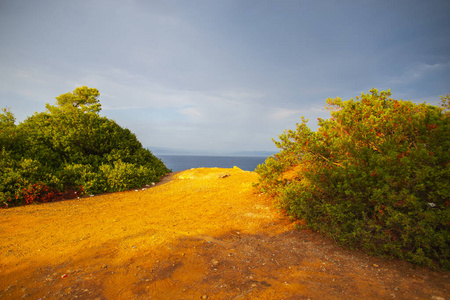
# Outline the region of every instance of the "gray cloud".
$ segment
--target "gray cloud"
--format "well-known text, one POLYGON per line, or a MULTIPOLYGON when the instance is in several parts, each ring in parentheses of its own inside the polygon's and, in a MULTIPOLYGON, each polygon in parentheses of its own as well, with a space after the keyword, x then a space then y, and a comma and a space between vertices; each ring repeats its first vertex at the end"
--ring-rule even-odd
POLYGON ((351 98, 373 87, 392 90, 392 97, 437 103, 440 95, 448 93, 450 57, 450 22, 447 15, 450 5, 448 1, 341 1, 228 1, 105 1, 21 1, 3 0, 0 5, 0 107, 10 106, 20 122, 35 111, 43 111, 45 103, 54 103, 54 97, 83 85, 97 88, 101 91, 102 114, 135 132, 144 145, 209 151, 214 153, 247 150, 274 150, 272 139, 285 129, 294 128, 302 115, 310 119, 313 128, 318 117, 325 118, 329 115, 323 108, 327 97, 351 98))

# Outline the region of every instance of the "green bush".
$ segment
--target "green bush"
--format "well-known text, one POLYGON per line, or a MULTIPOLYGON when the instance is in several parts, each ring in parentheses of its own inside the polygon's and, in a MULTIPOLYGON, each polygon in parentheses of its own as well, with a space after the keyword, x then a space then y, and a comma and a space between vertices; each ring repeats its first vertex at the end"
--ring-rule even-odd
POLYGON ((83 191, 92 194, 98 194, 106 192, 106 182, 101 174, 95 171, 94 167, 92 165, 72 164, 66 164, 60 174, 60 180, 64 189, 70 189, 79 186, 83 187, 83 191))
POLYGON ((2 108, 0 114, 0 150, 4 149, 8 151, 21 151, 21 144, 20 138, 17 133, 15 122, 15 118, 13 114, 6 108, 2 108))
POLYGON ((22 179, 18 171, 18 162, 12 157, 10 152, 6 151, 4 147, 0 152, 0 203, 0 207, 8 207, 15 197, 19 187, 16 183, 21 181, 22 179))
POLYGON ((327 99, 328 108, 331 112, 331 118, 326 120, 320 119, 318 131, 311 131, 303 118, 295 130, 285 131, 275 143, 282 150, 256 169, 260 176, 259 189, 277 198, 279 207, 292 216, 306 221, 307 226, 327 234, 340 243, 351 247, 362 248, 371 253, 398 257, 421 265, 434 266, 438 265, 449 270, 450 241, 450 132, 449 96, 444 98, 442 107, 391 99, 390 92, 379 92, 374 89, 368 94, 363 94, 355 100, 327 99))
POLYGON ((120 160, 115 161, 113 166, 109 165, 103 165, 99 168, 106 180, 106 191, 124 191, 129 189, 143 186, 152 182, 155 177, 152 171, 142 166, 137 166, 134 164, 124 162, 120 160))
POLYGON ((71 92, 57 97, 57 106, 46 105, 47 111, 35 114, 16 126, 14 117, 10 111, 5 108, 0 115, 0 204, 4 207, 39 202, 45 202, 79 196, 83 193, 94 194, 118 191, 138 187, 158 180, 169 171, 161 160, 144 148, 131 131, 118 125, 115 121, 99 116, 100 104, 98 100, 99 92, 95 89, 80 87, 71 92))

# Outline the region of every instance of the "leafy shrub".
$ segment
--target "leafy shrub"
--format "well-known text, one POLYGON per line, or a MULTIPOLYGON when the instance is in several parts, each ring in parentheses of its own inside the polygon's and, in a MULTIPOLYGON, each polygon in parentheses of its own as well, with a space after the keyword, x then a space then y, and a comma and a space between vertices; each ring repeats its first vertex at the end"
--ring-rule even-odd
POLYGON ((44 184, 40 182, 39 183, 35 183, 31 185, 27 188, 22 189, 22 195, 26 203, 29 204, 41 202, 48 202, 53 201, 60 198, 60 191, 50 189, 49 187, 44 184))
POLYGON ((0 150, 3 148, 8 151, 21 150, 21 144, 16 130, 15 119, 14 115, 6 108, 2 108, 0 115, 0 150))
POLYGON ((73 189, 78 186, 82 186, 84 191, 90 194, 97 194, 102 193, 106 191, 106 183, 102 175, 95 171, 91 165, 73 164, 66 164, 60 174, 61 181, 65 190, 73 189))
POLYGON ((278 201, 278 206, 292 216, 306 221, 307 226, 327 234, 340 243, 352 247, 362 248, 373 254, 394 256, 422 265, 434 266, 438 264, 445 269, 450 269, 450 230, 450 129, 449 96, 443 98, 443 107, 391 99, 390 92, 382 92, 372 89, 369 94, 363 94, 355 100, 327 99, 328 108, 331 112, 331 119, 319 119, 319 129, 313 133, 306 124, 306 119, 293 130, 285 131, 275 143, 282 150, 256 169, 260 176, 259 189, 274 196, 278 201))
POLYGON ((123 162, 122 160, 118 160, 114 162, 113 166, 109 165, 103 165, 99 168, 107 182, 106 191, 122 191, 133 188, 140 187, 151 182, 155 177, 152 170, 146 168, 142 166, 137 166, 134 164, 123 162))
POLYGON ((8 207, 12 201, 12 199, 15 199, 16 192, 18 187, 16 183, 20 181, 21 177, 17 170, 18 166, 18 162, 12 157, 11 153, 7 151, 3 148, 0 152, 0 207, 8 207))
POLYGON ((16 159, 8 152, 3 148, 0 154, 0 200, 1 206, 7 207, 11 205, 29 203, 25 198, 25 193, 31 184, 35 182, 39 182, 42 178, 42 167, 40 163, 32 159, 24 158, 16 159))
POLYGON ((57 106, 46 105, 48 111, 35 114, 16 126, 14 117, 10 111, 5 108, 0 115, 0 204, 5 207, 30 203, 45 202, 79 196, 83 193, 96 194, 106 192, 120 191, 157 181, 169 171, 161 160, 145 149, 130 130, 121 127, 116 122, 98 114, 101 106, 98 100, 99 90, 83 87, 76 89, 72 92, 57 97, 57 106))

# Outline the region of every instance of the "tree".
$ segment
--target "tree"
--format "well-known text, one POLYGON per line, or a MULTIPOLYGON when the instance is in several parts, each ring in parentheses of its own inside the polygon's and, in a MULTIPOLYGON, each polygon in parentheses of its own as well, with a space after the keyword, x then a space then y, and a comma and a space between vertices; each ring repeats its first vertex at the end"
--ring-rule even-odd
POLYGON ((3 108, 1 109, 2 113, 0 113, 0 129, 2 129, 7 126, 9 127, 13 127, 15 124, 15 118, 9 108, 3 108))
POLYGON ((85 192, 91 194, 119 191, 138 187, 157 181, 169 171, 161 160, 153 155, 149 150, 144 148, 135 135, 129 129, 123 128, 114 121, 99 115, 100 105, 98 101, 99 91, 85 86, 57 97, 57 106, 47 106, 48 111, 35 114, 16 126, 13 115, 6 109, 0 117, 0 205, 11 206, 35 202, 44 202, 72 196, 85 192))
POLYGON ((17 131, 17 127, 15 124, 15 118, 11 111, 7 108, 2 108, 0 114, 0 152, 3 148, 7 151, 18 150, 22 148, 22 143, 17 131))
POLYGON ((277 198, 280 207, 293 217, 306 221, 307 226, 331 236, 338 242, 348 246, 362 248, 371 253, 395 256, 419 264, 433 266, 438 262, 443 268, 450 269, 450 230, 450 151, 450 120, 448 96, 443 99, 441 107, 425 104, 415 104, 409 101, 391 99, 390 91, 379 92, 374 88, 370 92, 344 102, 339 98, 326 100, 331 114, 330 120, 319 119, 319 129, 313 133, 306 124, 307 120, 297 125, 297 129, 285 131, 275 143, 281 151, 258 167, 257 171, 260 175, 259 189, 277 198))
MULTIPOLYGON (((98 98, 100 94, 98 90, 94 88, 88 88, 86 85, 81 87, 77 87, 73 92, 66 93, 56 97, 57 103, 56 103, 59 108, 65 110, 72 108, 77 108, 84 112, 92 112, 96 113, 100 112, 101 108, 98 98)), ((47 103, 46 107, 50 112, 56 108, 48 104, 47 103)))

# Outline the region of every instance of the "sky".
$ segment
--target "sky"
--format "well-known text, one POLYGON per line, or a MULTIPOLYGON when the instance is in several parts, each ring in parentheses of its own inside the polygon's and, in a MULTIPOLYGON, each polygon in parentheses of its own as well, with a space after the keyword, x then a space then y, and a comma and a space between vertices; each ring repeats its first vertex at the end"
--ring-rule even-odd
POLYGON ((71 1, 49 0, 0 0, 0 108, 9 107, 19 123, 36 112, 45 111, 45 103, 55 104, 55 97, 84 85, 100 90, 101 114, 135 133, 140 142, 154 152, 170 151, 182 154, 229 154, 256 151, 277 152, 273 141, 286 129, 294 129, 304 115, 312 129, 317 128, 317 118, 329 118, 329 112, 324 109, 326 99, 340 97, 345 100, 367 93, 373 87, 380 91, 391 89, 392 98, 439 105, 441 95, 450 94, 450 0, 356 0, 352 1, 220 0, 159 1, 145 0, 87 0, 71 1))

